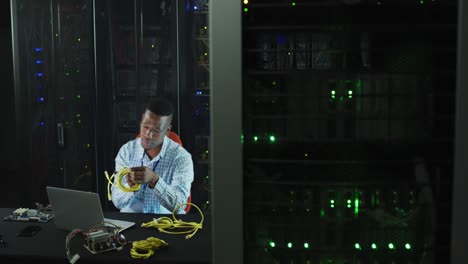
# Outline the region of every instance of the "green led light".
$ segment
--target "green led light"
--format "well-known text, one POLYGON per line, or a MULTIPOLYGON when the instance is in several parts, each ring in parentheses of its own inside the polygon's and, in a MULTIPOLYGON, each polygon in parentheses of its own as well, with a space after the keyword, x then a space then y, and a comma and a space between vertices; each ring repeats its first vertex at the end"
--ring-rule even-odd
POLYGON ((76 40, 79 42, 82 40, 79 38, 76 40))
POLYGON ((348 95, 352 95, 353 93, 353 91, 352 90, 348 90, 348 95))
POLYGON ((348 204, 351 204, 351 200, 349 198, 347 201, 348 204))
POLYGON ((334 204, 335 202, 332 198, 330 201, 331 204, 334 204))
POLYGON ((304 248, 307 248, 305 249, 309 248, 309 245, 306 241, 304 244, 304 248))
POLYGON ((409 250, 411 249, 411 245, 408 243, 406 243, 405 246, 406 249, 409 250))
POLYGON ((269 243, 270 247, 274 248, 275 246, 275 242, 274 241, 270 241, 269 243))
POLYGON ((296 6, 296 2, 292 2, 291 4, 292 6, 296 6))
POLYGON ((355 243, 354 247, 355 247, 356 250, 361 250, 361 247, 359 243, 355 243))
POLYGON ((271 142, 275 142, 276 140, 275 135, 274 137, 273 135, 269 137, 270 141, 271 142))
POLYGON ((331 94, 334 95, 336 94, 336 91, 335 90, 331 90, 331 94))
POLYGON ((248 12, 248 8, 246 6, 244 9, 244 12, 248 12))
POLYGON ((376 250, 377 249, 377 245, 374 243, 372 243, 371 246, 372 249, 376 250))
POLYGON ((258 136, 254 136, 253 138, 255 143, 256 142, 258 141, 258 136))
POLYGON ((80 99, 81 97, 82 96, 78 95, 77 94, 76 99, 80 99))
POLYGON ((287 246, 288 248, 292 248, 292 246, 293 246, 291 242, 288 242, 287 246))
POLYGON ((424 4, 424 1, 422 0, 420 0, 420 4, 424 4))
POLYGON ((351 99, 353 98, 352 95, 349 95, 348 98, 351 99))
POLYGON ((272 85, 276 85, 277 84, 275 80, 274 82, 273 80, 272 85))
POLYGON ((389 243, 388 246, 389 249, 393 250, 395 247, 393 243, 389 243))
POLYGON ((152 43, 151 48, 155 48, 155 45, 153 44, 152 43))
POLYGON ((355 206, 354 213, 357 214, 359 213, 359 200, 357 197, 354 201, 355 206))
POLYGON ((351 204, 347 204, 347 208, 351 208, 351 204))

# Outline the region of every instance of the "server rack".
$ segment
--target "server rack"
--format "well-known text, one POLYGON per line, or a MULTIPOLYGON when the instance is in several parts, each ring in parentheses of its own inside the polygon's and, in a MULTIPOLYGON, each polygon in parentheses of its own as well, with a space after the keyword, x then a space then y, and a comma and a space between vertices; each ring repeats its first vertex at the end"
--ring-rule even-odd
POLYGON ((434 262, 448 259, 449 253, 451 184, 453 169, 453 148, 456 35, 456 2, 420 1, 258 1, 243 1, 243 140, 245 196, 244 211, 246 259, 248 263, 384 263, 417 263, 426 252, 434 262), (425 225, 423 218, 410 222, 418 210, 427 210, 425 218, 437 223, 427 223, 426 229, 416 232, 415 227, 425 225), (416 185, 417 177, 428 178, 423 185, 416 185))
POLYGON ((92 107, 96 99, 92 89, 94 68, 92 59, 93 49, 92 24, 82 21, 92 21, 92 6, 90 1, 29 1, 11 1, 12 11, 13 55, 15 86, 15 101, 17 141, 18 151, 15 155, 20 162, 22 170, 28 175, 21 175, 28 182, 25 194, 22 198, 22 204, 33 206, 32 202, 46 202, 45 185, 67 186, 71 188, 92 190, 96 188, 95 167, 95 142, 93 138, 95 131, 94 115, 96 110, 92 107))

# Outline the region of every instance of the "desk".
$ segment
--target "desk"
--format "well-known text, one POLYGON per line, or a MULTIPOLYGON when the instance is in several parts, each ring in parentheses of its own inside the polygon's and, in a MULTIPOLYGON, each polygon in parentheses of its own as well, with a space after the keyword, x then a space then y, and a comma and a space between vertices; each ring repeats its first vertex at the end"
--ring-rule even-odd
MULTIPOLYGON (((139 226, 161 215, 133 213, 105 212, 105 217, 122 220, 132 221, 137 224, 121 233, 130 241, 143 240, 152 236, 162 239, 169 243, 169 247, 161 249, 148 259, 133 259, 130 255, 131 244, 127 244, 121 251, 114 250, 94 255, 82 246, 84 242, 80 236, 76 236, 72 239, 71 254, 80 254, 80 259, 76 264, 93 263, 196 263, 211 263, 212 248, 211 243, 211 216, 206 214, 203 226, 191 239, 186 240, 184 235, 173 235, 162 233, 154 228, 144 228, 139 226)), ((56 229, 53 220, 47 223, 16 222, 8 221, 3 221, 3 217, 9 215, 15 209, 5 208, 0 208, 0 233, 8 244, 6 247, 0 247, 0 260, 1 264, 10 263, 48 263, 69 263, 65 251, 65 239, 69 232, 56 229), (15 235, 24 227, 31 224, 40 225, 43 229, 32 237, 19 237, 15 235)), ((200 222, 200 215, 196 214, 190 214, 177 217, 184 221, 200 222)))

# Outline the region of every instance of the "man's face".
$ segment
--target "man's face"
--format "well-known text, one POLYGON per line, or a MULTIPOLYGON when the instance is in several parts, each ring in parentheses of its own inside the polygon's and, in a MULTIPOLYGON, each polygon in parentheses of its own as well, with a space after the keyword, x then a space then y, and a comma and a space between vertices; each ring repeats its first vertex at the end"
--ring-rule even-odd
POLYGON ((155 114, 148 110, 146 110, 142 117, 140 128, 141 142, 142 146, 145 150, 149 150, 158 147, 162 144, 164 140, 164 136, 165 136, 170 126, 170 116, 160 116, 155 114))

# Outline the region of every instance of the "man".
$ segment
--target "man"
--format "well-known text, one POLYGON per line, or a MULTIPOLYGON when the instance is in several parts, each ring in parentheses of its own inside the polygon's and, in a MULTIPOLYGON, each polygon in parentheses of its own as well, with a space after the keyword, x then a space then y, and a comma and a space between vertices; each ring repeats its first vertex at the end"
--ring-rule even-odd
POLYGON ((408 218, 408 222, 412 227, 415 232, 415 236, 417 240, 417 244, 415 250, 420 256, 420 264, 435 263, 435 256, 434 252, 436 227, 436 211, 437 209, 435 205, 434 197, 431 185, 429 172, 427 164, 423 157, 418 156, 414 158, 414 165, 415 179, 417 191, 417 196, 416 207, 412 213, 408 218))
MULTIPOLYGON (((115 206, 123 212, 139 212, 161 214, 170 214, 179 205, 187 202, 194 176, 192 159, 190 154, 177 143, 168 138, 166 134, 170 131, 173 112, 173 107, 170 102, 162 98, 157 98, 148 103, 142 116, 140 127, 140 137, 130 141, 123 145, 116 156, 116 171, 124 167, 128 167, 132 170, 121 181, 131 187, 137 184, 141 184, 140 190, 133 192, 125 192, 115 186, 112 187, 112 200, 115 206)), ((180 206, 176 213, 183 215, 185 206, 180 206)))
POLYGON ((417 195, 415 206, 408 212, 406 216, 396 216, 381 209, 377 209, 367 214, 380 223, 382 227, 397 227, 406 228, 414 233, 415 238, 413 251, 418 258, 418 264, 426 264, 435 263, 435 254, 434 250, 436 230, 436 208, 430 181, 430 176, 428 167, 424 158, 420 156, 413 157, 413 162, 415 181, 415 187, 417 195))

